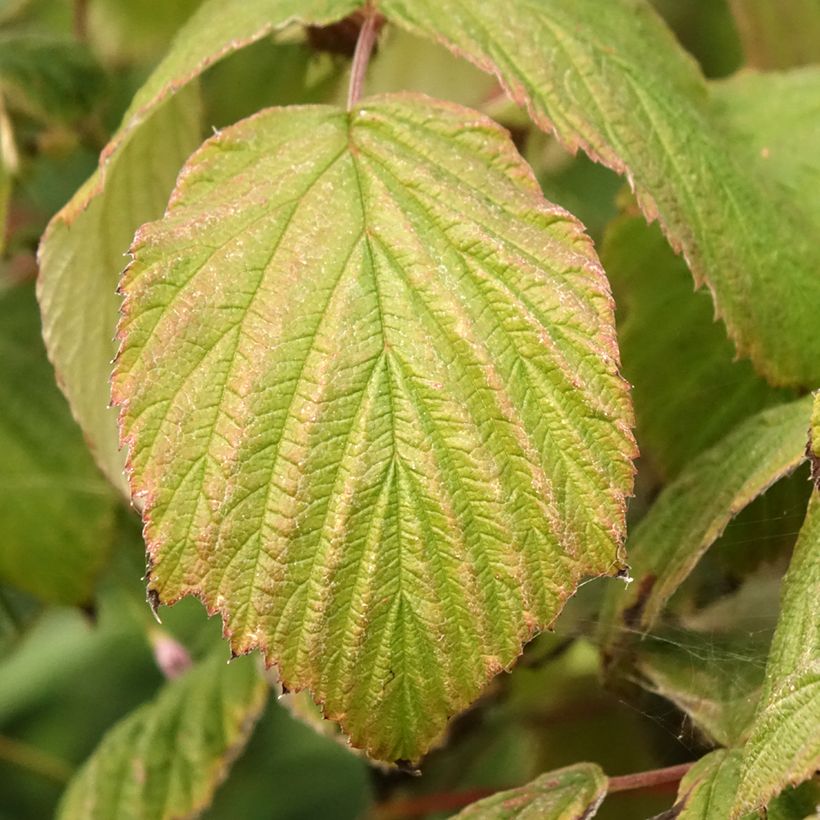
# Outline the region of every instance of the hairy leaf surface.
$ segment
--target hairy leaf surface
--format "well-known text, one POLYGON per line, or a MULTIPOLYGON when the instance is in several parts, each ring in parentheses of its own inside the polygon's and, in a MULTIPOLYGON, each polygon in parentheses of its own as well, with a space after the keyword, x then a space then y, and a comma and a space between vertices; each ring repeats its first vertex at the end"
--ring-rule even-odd
POLYGON ((167 684, 155 700, 142 706, 112 728, 69 785, 56 815, 62 820, 144 820, 148 818, 159 820, 197 816, 208 806, 217 787, 224 778, 232 761, 243 747, 264 705, 268 689, 254 659, 244 658, 227 665, 223 653, 216 653, 183 676, 167 684))
POLYGON ((40 247, 38 293, 43 322, 43 335, 60 384, 101 468, 112 483, 127 495, 128 491, 124 473, 124 453, 120 450, 116 425, 116 412, 109 407, 111 362, 116 352, 115 332, 120 300, 116 293, 118 277, 127 263, 126 252, 137 228, 147 220, 158 218, 163 212, 180 166, 200 142, 200 109, 197 89, 188 89, 157 111, 127 146, 113 157, 106 169, 107 184, 98 196, 86 200, 83 193, 96 182, 93 176, 63 213, 52 220, 40 247))
POLYGON ((554 132, 572 149, 581 148, 594 158, 628 177, 646 217, 658 218, 674 249, 683 251, 698 284, 707 282, 739 353, 750 357, 759 371, 775 384, 800 384, 812 387, 820 381, 820 342, 816 333, 816 305, 820 303, 820 250, 811 237, 811 224, 799 206, 741 160, 711 111, 708 87, 693 61, 684 52, 647 2, 640 0, 522 0, 513 4, 499 0, 475 3, 464 0, 383 0, 380 7, 388 17, 413 31, 438 40, 496 75, 515 99, 528 106, 539 125, 554 132))
POLYGON ((806 437, 811 411, 811 396, 766 410, 748 419, 718 443, 693 460, 672 483, 667 486, 631 535, 628 550, 634 582, 626 591, 612 592, 602 621, 607 625, 613 617, 624 618, 645 631, 651 627, 668 600, 735 515, 776 481, 794 470, 805 459, 806 437))
POLYGON ((472 804, 456 816, 467 820, 583 820, 593 817, 606 795, 608 780, 603 771, 595 764, 583 763, 546 773, 524 786, 496 794, 472 804))
POLYGON ((141 229, 122 286, 125 296, 113 393, 130 453, 132 490, 146 511, 152 593, 169 602, 193 593, 222 614, 235 652, 261 647, 291 690, 307 686, 359 746, 384 759, 417 758, 440 735, 448 718, 472 701, 492 675, 514 663, 523 642, 552 621, 583 575, 615 574, 623 565, 624 499, 632 484, 631 405, 620 376, 608 285, 587 237, 572 216, 547 202, 504 131, 474 111, 414 95, 371 98, 349 114, 329 106, 269 110, 212 138, 189 162, 164 220, 141 229))
POLYGON ((52 220, 41 242, 38 291, 48 352, 73 411, 103 470, 115 485, 126 491, 122 473, 123 457, 118 448, 115 417, 108 409, 109 382, 118 304, 114 290, 136 227, 161 215, 179 168, 200 141, 199 117, 193 89, 177 100, 173 96, 217 61, 292 21, 331 22, 359 5, 353 0, 211 0, 203 5, 181 30, 170 51, 136 95, 121 126, 101 155, 99 169, 52 220))
POLYGON ((89 603, 94 582, 107 557, 113 537, 116 498, 88 455, 81 435, 57 389, 42 346, 33 288, 28 284, 11 287, 0 294, 0 579, 51 603, 80 604, 89 603))
POLYGON ((763 807, 770 799, 788 785, 794 785, 810 777, 820 766, 820 602, 820 494, 816 490, 810 503, 806 519, 800 533, 784 583, 780 616, 770 652, 760 707, 744 750, 742 771, 734 813, 763 807))
MULTIPOLYGON (((738 783, 741 755, 739 750, 729 751, 722 749, 707 754, 694 765, 680 783, 676 805, 679 812, 674 815, 679 820, 710 820, 721 817, 729 817, 738 783)), ((756 820, 760 816, 756 815, 748 816, 744 820, 756 820)))
POLYGON ((624 214, 609 225, 600 256, 611 282, 617 306, 618 328, 624 375, 633 387, 637 434, 643 460, 648 460, 663 478, 674 478, 693 457, 718 441, 739 422, 766 407, 792 398, 790 391, 773 388, 756 374, 748 361, 735 361, 734 349, 722 325, 715 322, 712 301, 705 292, 693 292, 691 276, 683 260, 672 252, 658 228, 646 225, 642 217, 624 214))

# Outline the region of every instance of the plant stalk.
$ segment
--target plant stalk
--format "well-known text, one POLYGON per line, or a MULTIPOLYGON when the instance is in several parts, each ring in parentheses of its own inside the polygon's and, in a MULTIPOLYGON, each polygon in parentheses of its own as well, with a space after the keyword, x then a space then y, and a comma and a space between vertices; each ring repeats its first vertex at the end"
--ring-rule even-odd
POLYGON ((369 0, 364 10, 365 21, 360 31, 354 55, 349 86, 347 107, 350 111, 358 102, 362 95, 365 76, 375 43, 377 30, 377 12, 369 0))

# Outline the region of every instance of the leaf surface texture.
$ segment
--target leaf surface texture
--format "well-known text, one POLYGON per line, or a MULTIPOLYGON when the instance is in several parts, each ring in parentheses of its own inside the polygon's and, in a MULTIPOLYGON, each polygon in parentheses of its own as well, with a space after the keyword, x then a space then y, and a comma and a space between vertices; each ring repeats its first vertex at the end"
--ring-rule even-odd
POLYGON ((747 163, 712 112, 709 90, 694 61, 685 53, 648 2, 641 0, 519 0, 513 4, 499 0, 383 0, 379 8, 393 21, 444 44, 496 76, 516 101, 527 106, 538 124, 556 134, 570 149, 583 148, 590 156, 629 178, 645 216, 658 219, 674 249, 682 251, 698 284, 707 283, 739 353, 752 359, 757 369, 775 384, 815 386, 820 379, 820 345, 816 331, 816 305, 820 303, 820 255, 810 221, 800 204, 783 195, 770 177, 747 163))
POLYGON ((130 451, 132 492, 145 509, 153 591, 166 603, 194 593, 222 615, 236 653, 260 647, 291 689, 309 687, 330 718, 340 721, 356 745, 383 759, 417 759, 441 733, 449 716, 465 708, 494 674, 512 664, 528 638, 551 623, 582 577, 616 573, 623 565, 624 500, 632 484, 631 405, 619 374, 610 293, 590 242, 572 216, 547 202, 504 131, 474 111, 408 94, 370 99, 349 114, 334 108, 270 109, 210 140, 188 163, 165 219, 140 230, 122 286, 125 297, 113 391, 130 451))
POLYGON ((264 705, 268 689, 254 659, 243 658, 227 665, 222 652, 214 654, 180 678, 167 683, 155 700, 140 707, 112 728, 70 783, 57 812, 59 820, 148 820, 168 820, 197 816, 210 804, 214 791, 225 776, 230 763, 243 747, 264 705))

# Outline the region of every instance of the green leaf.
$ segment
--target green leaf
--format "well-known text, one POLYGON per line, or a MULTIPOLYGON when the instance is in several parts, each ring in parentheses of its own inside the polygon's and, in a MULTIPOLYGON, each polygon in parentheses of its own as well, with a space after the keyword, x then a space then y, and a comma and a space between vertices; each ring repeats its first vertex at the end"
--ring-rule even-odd
POLYGON ((792 397, 788 391, 774 389, 756 375, 749 361, 737 362, 724 328, 715 322, 712 301, 705 292, 693 292, 691 277, 684 261, 672 252, 658 228, 647 226, 639 216, 623 215, 612 223, 606 233, 600 256, 611 281, 617 307, 618 326, 624 376, 631 383, 641 455, 663 478, 675 477, 694 456, 716 443, 742 420, 763 409, 792 397))
MULTIPOLYGON (((681 781, 675 806, 677 820, 714 820, 718 818, 728 818, 732 807, 739 776, 741 755, 739 751, 716 750, 706 755, 698 761, 681 781)), ((755 820, 759 815, 746 815, 745 820, 755 820)))
POLYGON ((749 66, 766 70, 787 68, 820 60, 820 5, 814 0, 729 0, 746 57, 749 66))
POLYGON ((694 459, 662 493, 631 535, 628 550, 634 582, 626 591, 612 591, 601 619, 605 628, 622 619, 643 630, 650 629, 669 599, 735 515, 776 481, 791 472, 805 460, 805 442, 811 407, 811 396, 766 410, 745 421, 717 444, 694 459))
POLYGON ((127 495, 129 491, 123 474, 124 454, 120 450, 116 425, 116 412, 109 408, 111 362, 116 352, 115 331, 120 302, 116 292, 118 277, 127 262, 126 251, 137 228, 146 221, 161 216, 181 165, 200 141, 200 107, 197 89, 191 87, 157 111, 123 150, 114 155, 104 171, 107 183, 100 193, 88 199, 86 192, 97 184, 98 174, 91 178, 67 207, 51 221, 42 241, 39 256, 38 297, 42 314, 44 339, 61 386, 100 467, 112 483, 127 495))
POLYGON ((93 584, 108 555, 114 533, 115 499, 89 456, 81 436, 59 392, 43 350, 33 289, 29 284, 10 287, 0 294, 0 475, 0 579, 51 603, 81 604, 90 601, 93 584))
POLYGON ((742 772, 735 805, 735 814, 762 807, 787 785, 794 785, 810 777, 820 766, 820 657, 820 493, 814 492, 784 583, 780 616, 770 652, 760 707, 744 750, 742 772))
POLYGON ((514 663, 523 642, 552 622, 583 575, 615 574, 623 563, 624 500, 632 485, 631 407, 626 386, 618 374, 611 296, 590 242, 572 216, 544 201, 536 182, 504 131, 479 113, 412 94, 369 99, 349 114, 329 106, 268 110, 212 138, 186 167, 165 219, 140 230, 122 286, 125 297, 113 391, 130 454, 132 491, 145 508, 152 594, 169 603, 193 593, 222 615, 235 652, 261 647, 290 690, 307 687, 359 746, 382 759, 417 759, 442 732, 449 716, 465 708, 493 675, 514 663))
POLYGON ((353 0, 211 0, 198 10, 179 34, 170 51, 136 95, 121 126, 101 155, 99 169, 52 220, 41 242, 38 290, 47 349, 72 409, 103 471, 116 486, 127 492, 122 475, 123 457, 118 448, 115 415, 108 410, 110 363, 113 354, 118 302, 114 292, 130 241, 138 225, 161 216, 179 167, 200 141, 198 110, 192 90, 176 101, 173 96, 218 60, 297 18, 319 23, 341 17, 358 4, 353 0))
POLYGON ((380 8, 389 18, 415 32, 440 41, 496 76, 516 101, 527 105, 539 126, 552 131, 571 149, 582 148, 592 157, 629 178, 645 216, 658 219, 673 247, 683 251, 698 284, 707 283, 739 353, 752 359, 757 369, 775 384, 816 385, 820 380, 820 344, 816 330, 816 305, 820 303, 820 250, 813 240, 812 226, 798 204, 783 196, 769 178, 750 172, 712 114, 708 89, 701 74, 648 3, 638 0, 533 0, 468 2, 464 0, 382 0, 380 8))
POLYGON ((12 107, 43 121, 72 119, 89 112, 103 89, 104 82, 102 72, 88 51, 73 41, 22 33, 0 34, 0 91, 12 107))
POLYGON ((712 110, 737 155, 749 169, 770 179, 781 195, 800 204, 802 212, 810 219, 815 235, 820 228, 820 167, 816 147, 820 141, 820 67, 813 66, 788 72, 768 73, 742 72, 726 80, 712 84, 712 110))
POLYGON ((606 775, 598 766, 588 763, 582 763, 570 767, 546 773, 524 786, 492 795, 469 806, 456 816, 471 820, 585 820, 594 816, 607 793, 608 781, 606 775))
POLYGON ((254 659, 240 659, 228 665, 218 652, 178 679, 167 684, 154 701, 142 706, 112 728, 69 785, 56 815, 63 820, 105 820, 115 817, 119 820, 167 820, 198 815, 209 804, 218 785, 224 778, 231 763, 244 746, 265 703, 268 689, 254 659))

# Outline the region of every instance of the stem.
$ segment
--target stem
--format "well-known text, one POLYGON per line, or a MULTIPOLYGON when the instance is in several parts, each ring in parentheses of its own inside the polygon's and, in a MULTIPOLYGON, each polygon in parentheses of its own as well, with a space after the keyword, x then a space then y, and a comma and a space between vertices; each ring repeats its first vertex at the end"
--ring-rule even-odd
POLYGON ((74 0, 73 7, 73 33, 78 42, 82 43, 86 43, 88 39, 88 0, 74 0))
POLYGON ((657 786, 679 782, 693 766, 695 762, 690 762, 670 767, 610 778, 608 790, 608 794, 627 791, 651 788, 657 786))
POLYGON ((351 110, 358 102, 362 94, 365 75, 376 39, 377 15, 371 1, 369 0, 364 10, 365 21, 360 31, 353 60, 349 88, 347 109, 351 110))
POLYGON ((0 759, 4 760, 61 784, 68 782, 72 774, 72 769, 66 762, 27 744, 4 736, 0 736, 0 759))
POLYGON ((15 139, 13 126, 7 111, 4 98, 0 92, 0 161, 9 175, 14 176, 18 172, 20 163, 20 158, 15 139))
MULTIPOLYGON (((434 812, 451 811, 462 808, 478 800, 496 793, 499 789, 477 788, 458 792, 432 794, 388 802, 377 807, 375 814, 379 820, 387 820, 393 818, 418 816, 434 812)), ((666 768, 610 778, 607 794, 646 789, 679 782, 695 763, 691 762, 666 768)))

